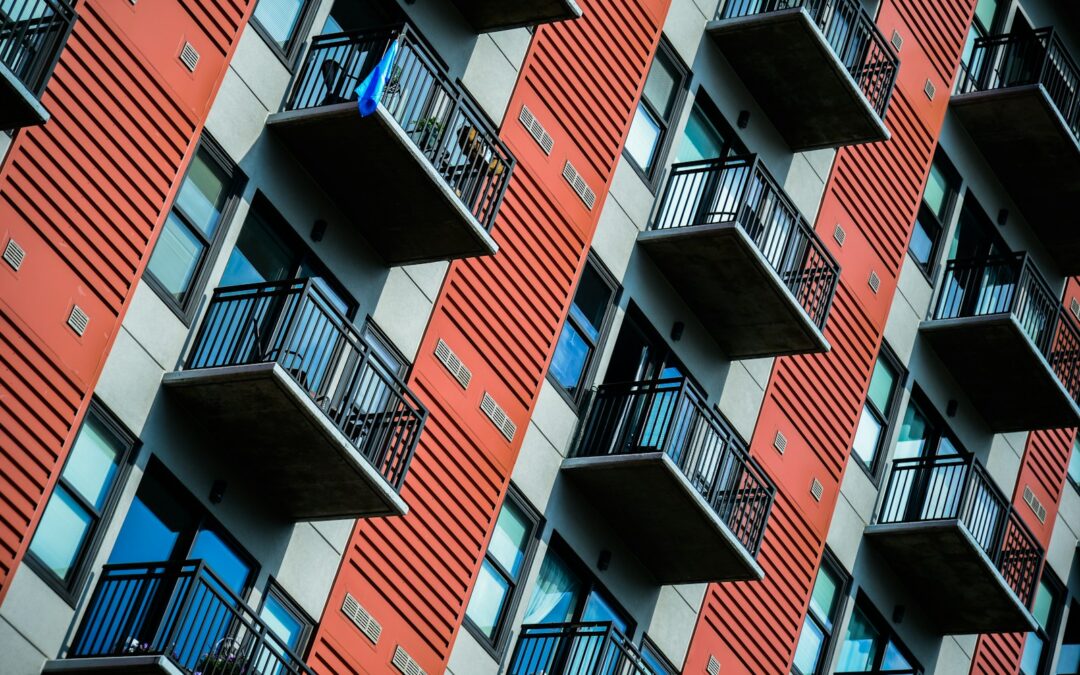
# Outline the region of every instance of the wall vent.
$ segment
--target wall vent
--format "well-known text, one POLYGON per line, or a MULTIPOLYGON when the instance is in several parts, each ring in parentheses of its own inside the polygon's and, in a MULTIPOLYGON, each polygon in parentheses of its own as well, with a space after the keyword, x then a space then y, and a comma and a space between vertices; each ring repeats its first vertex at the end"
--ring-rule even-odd
POLYGON ((564 178, 571 186, 579 197, 589 210, 593 208, 595 204, 596 197, 594 192, 579 174, 575 167, 568 160, 564 166, 562 174, 564 178))
POLYGON ((486 391, 480 404, 480 408, 507 440, 512 442, 516 433, 517 425, 508 417, 504 411, 486 391))
POLYGON ((18 271, 21 267, 25 259, 26 255, 25 249, 13 239, 9 239, 3 251, 2 258, 13 270, 18 271))
POLYGON ((398 644, 395 650, 392 660, 392 665, 405 675, 427 675, 426 673, 412 657, 398 644))
POLYGON ((382 627, 358 601, 352 595, 347 593, 342 604, 342 611, 373 644, 377 644, 382 632, 382 627))
POLYGON ((823 495, 824 486, 818 479, 814 478, 810 486, 810 493, 815 501, 820 501, 823 495))
POLYGON ((872 291, 876 294, 878 293, 880 286, 880 278, 875 271, 871 271, 868 280, 868 284, 872 291))
POLYGON ((892 33, 890 41, 896 51, 898 52, 901 50, 904 41, 903 38, 898 31, 894 29, 892 33))
POLYGON ((1070 311, 1080 320, 1080 301, 1073 297, 1070 301, 1070 311))
POLYGON ((200 55, 199 53, 190 42, 185 42, 183 47, 179 55, 179 59, 184 66, 191 72, 194 72, 200 60, 200 55))
POLYGON ((83 336, 87 328, 90 319, 84 310, 77 305, 73 305, 66 324, 79 336, 83 336))
POLYGON ((519 120, 545 153, 549 156, 552 152, 554 140, 530 110, 527 106, 522 106, 519 116, 519 120))
POLYGON ((785 435, 781 431, 777 430, 775 434, 773 446, 782 454, 786 451, 787 444, 788 442, 785 435))
POLYGON ((846 233, 842 226, 838 223, 837 223, 834 230, 833 236, 836 242, 841 246, 843 246, 846 240, 846 233))
POLYGON ((472 374, 469 368, 464 365, 459 358, 448 346, 442 339, 438 339, 434 352, 437 359, 448 371, 451 375, 463 388, 467 389, 471 381, 472 374))
POLYGON ((708 675, 719 675, 720 671, 720 663, 714 656, 710 655, 707 665, 705 670, 708 675))
POLYGON ((1047 512, 1045 507, 1030 488, 1026 485, 1023 494, 1023 500, 1032 510, 1041 523, 1045 523, 1047 512))
POLYGON ((927 79, 924 85, 924 92, 928 99, 932 101, 936 94, 936 88, 931 80, 927 79))

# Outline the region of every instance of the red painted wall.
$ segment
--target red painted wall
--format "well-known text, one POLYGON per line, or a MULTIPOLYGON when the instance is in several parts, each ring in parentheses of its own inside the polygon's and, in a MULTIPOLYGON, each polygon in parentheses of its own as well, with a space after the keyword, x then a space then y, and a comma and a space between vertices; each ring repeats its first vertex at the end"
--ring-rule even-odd
POLYGON ((13 237, 28 253, 19 272, 0 264, 0 602, 11 574, 21 558, 86 406, 153 242, 190 156, 253 0, 158 0, 136 3, 88 0, 77 5, 79 18, 42 100, 52 117, 47 124, 18 132, 0 170, 0 246, 13 237), (81 338, 65 325, 76 303, 90 316, 89 328, 81 338), (177 59, 184 42, 189 40, 202 56, 194 74, 177 59))

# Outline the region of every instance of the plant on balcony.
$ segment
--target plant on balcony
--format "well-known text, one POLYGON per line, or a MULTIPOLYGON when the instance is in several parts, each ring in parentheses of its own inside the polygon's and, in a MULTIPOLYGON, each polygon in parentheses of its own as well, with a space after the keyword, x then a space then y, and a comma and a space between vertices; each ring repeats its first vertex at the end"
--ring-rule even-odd
POLYGON ((248 672, 246 659, 235 654, 205 654, 198 662, 195 669, 195 675, 242 675, 248 672))
POLYGON ((413 130, 416 135, 416 141, 421 151, 426 153, 433 150, 439 139, 444 126, 440 119, 434 117, 427 117, 413 121, 413 130))

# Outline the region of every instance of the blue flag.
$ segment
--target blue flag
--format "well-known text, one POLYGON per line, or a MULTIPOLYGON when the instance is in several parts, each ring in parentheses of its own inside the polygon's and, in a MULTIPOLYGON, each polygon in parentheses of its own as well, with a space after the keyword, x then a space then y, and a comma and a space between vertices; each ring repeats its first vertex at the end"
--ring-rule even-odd
POLYGON ((390 44, 382 58, 372 71, 360 84, 355 91, 358 97, 358 106, 361 117, 365 117, 375 112, 382 98, 386 84, 398 51, 399 41, 396 37, 395 40, 390 44))

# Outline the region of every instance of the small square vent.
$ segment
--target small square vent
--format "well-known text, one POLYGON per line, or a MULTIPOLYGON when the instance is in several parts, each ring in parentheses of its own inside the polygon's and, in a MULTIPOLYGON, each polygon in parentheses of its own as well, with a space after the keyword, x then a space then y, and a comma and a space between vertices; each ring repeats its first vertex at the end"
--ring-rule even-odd
POLYGON ((935 97, 936 93, 936 88, 931 80, 927 79, 924 85, 924 92, 928 99, 932 101, 935 97))
POLYGON ((596 197, 594 192, 583 179, 573 165, 568 160, 564 166, 562 174, 564 178, 570 185, 588 209, 591 211, 595 204, 596 197))
POLYGON ((79 336, 83 336, 87 328, 90 319, 84 310, 77 305, 73 305, 66 324, 79 336))
POLYGON ((190 72, 194 72, 200 60, 200 55, 199 53, 190 42, 185 42, 179 55, 179 59, 181 62, 190 72))
POLYGON ((26 255, 25 249, 13 239, 9 239, 3 251, 2 258, 13 270, 18 271, 21 267, 25 259, 26 255))
POLYGON ((1073 297, 1070 301, 1070 310, 1073 314, 1075 316, 1080 320, 1080 301, 1073 297))
POLYGON ((1045 507, 1034 493, 1029 486, 1025 486, 1023 494, 1023 500, 1032 510, 1041 523, 1045 523, 1047 512, 1045 507))
POLYGON ((373 644, 377 644, 382 632, 382 627, 370 614, 364 607, 359 604, 355 597, 347 593, 344 599, 342 607, 342 611, 373 644))
POLYGON ((507 416, 505 412, 487 392, 485 392, 480 405, 480 408, 507 440, 512 442, 516 433, 517 425, 507 416))
POLYGON ((773 446, 782 454, 786 451, 787 444, 788 442, 785 436, 781 431, 777 430, 775 434, 773 446))
POLYGON ((880 286, 880 278, 875 271, 871 271, 868 280, 868 284, 873 293, 877 294, 879 290, 880 286))
POLYGON ((894 29, 892 33, 890 41, 895 50, 898 52, 901 50, 904 41, 902 36, 898 31, 894 29))
POLYGON ((467 389, 471 381, 472 375, 470 369, 465 366, 457 356, 442 339, 439 339, 434 352, 437 359, 463 388, 467 389))
POLYGON ((405 675, 427 675, 426 673, 412 657, 398 644, 395 650, 391 663, 398 670, 405 675))
POLYGON ((810 488, 810 493, 815 501, 820 501, 823 495, 823 485, 818 479, 814 478, 812 481, 810 488))
POLYGON ((519 116, 519 120, 545 153, 550 156, 553 148, 553 139, 540 122, 536 118, 528 107, 522 106, 519 116))
POLYGON ((846 240, 846 233, 842 226, 838 223, 836 223, 834 231, 833 236, 838 245, 843 246, 846 240))
POLYGON ((705 670, 708 675, 719 675, 720 671, 720 663, 714 656, 710 655, 708 661, 707 665, 705 670))

